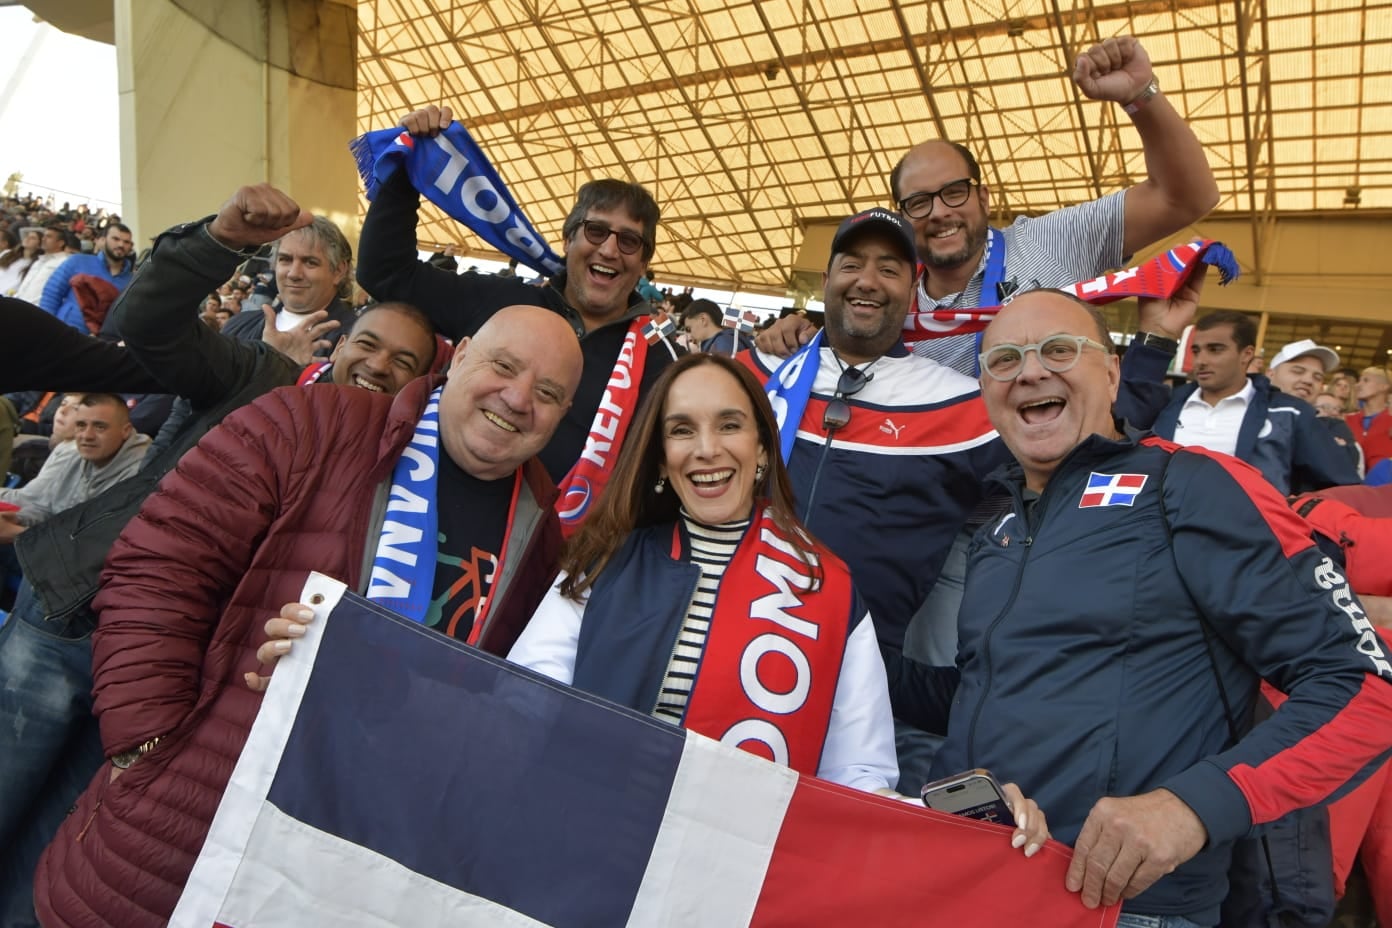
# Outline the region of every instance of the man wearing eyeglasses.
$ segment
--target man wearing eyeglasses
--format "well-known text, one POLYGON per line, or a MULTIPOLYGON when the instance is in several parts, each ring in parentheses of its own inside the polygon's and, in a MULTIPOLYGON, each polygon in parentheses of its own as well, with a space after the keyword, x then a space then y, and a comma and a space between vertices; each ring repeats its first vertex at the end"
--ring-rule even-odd
MULTIPOLYGON (((1102 41, 1079 56, 1072 77, 1077 89, 1087 98, 1119 104, 1140 133, 1148 177, 1130 188, 1036 217, 1022 217, 1001 230, 988 226, 993 193, 973 152, 956 142, 932 141, 913 147, 897 164, 889 177, 893 201, 914 227, 919 267, 912 312, 949 311, 997 306, 1013 292, 1040 287, 1059 287, 1090 279, 1122 265, 1128 256, 1200 219, 1218 202, 1218 190, 1200 142, 1160 89, 1144 48, 1131 36, 1102 41)), ((977 335, 949 333, 949 322, 942 329, 911 340, 914 351, 971 376, 976 373, 977 335)), ((788 354, 812 335, 806 328, 782 322, 756 339, 761 350, 788 354)), ((1157 326, 1137 338, 1144 351, 1156 347, 1173 354, 1180 332, 1157 326)))
POLYGON ((1217 924, 1234 842, 1258 827, 1347 791, 1385 760, 1392 745, 1392 663, 1339 569, 1312 544, 1309 530, 1274 489, 1229 456, 1169 443, 1123 426, 1112 414, 1121 378, 1105 322, 1095 310, 1056 290, 1025 294, 1004 308, 983 334, 980 383, 987 413, 1016 461, 992 478, 1011 502, 975 536, 961 612, 957 686, 895 690, 895 712, 911 720, 932 724, 951 705, 946 739, 933 762, 934 777, 979 766, 1020 783, 1045 809, 1053 835, 1076 849, 1065 883, 1089 907, 1126 900, 1120 925, 1190 928, 1217 924), (1290 696, 1271 719, 1252 729, 1250 715, 1263 678, 1290 696))
MULTIPOLYGON (((908 351, 901 336, 913 289, 916 257, 913 228, 899 212, 877 207, 843 221, 834 238, 824 286, 826 324, 821 334, 790 359, 756 351, 739 356, 767 382, 782 431, 782 446, 804 522, 850 565, 873 619, 892 682, 902 652, 936 665, 951 665, 955 651, 956 599, 943 592, 924 606, 946 566, 959 575, 963 565, 948 561, 955 537, 983 497, 982 480, 1009 457, 986 415, 975 379, 908 351), (926 618, 909 624, 922 608, 926 618)), ((931 746, 920 733, 901 729, 898 736, 902 792, 917 791, 925 781, 931 746)), ((1138 353, 1128 356, 1120 409, 1130 419, 1154 404, 1144 377, 1134 373, 1151 360, 1138 353)), ((1143 325, 1164 317, 1156 305, 1143 314, 1143 325)))
MULTIPOLYGON (((612 179, 597 179, 583 185, 563 226, 565 269, 541 289, 546 304, 569 322, 581 341, 584 364, 582 379, 569 410, 539 458, 563 491, 562 505, 580 516, 598 494, 596 475, 574 479, 587 462, 606 476, 641 396, 675 357, 667 342, 631 338, 635 318, 652 308, 634 291, 654 252, 659 209, 649 192, 639 185, 612 179)), ((401 168, 383 184, 368 210, 360 238, 359 283, 378 300, 404 301, 423 309, 441 333, 454 340, 470 335, 501 307, 534 301, 535 289, 519 279, 473 273, 455 274, 418 260, 416 249, 417 212, 421 198, 401 168)), ((453 122, 450 107, 429 106, 404 116, 400 126, 415 137, 435 137, 453 122)))

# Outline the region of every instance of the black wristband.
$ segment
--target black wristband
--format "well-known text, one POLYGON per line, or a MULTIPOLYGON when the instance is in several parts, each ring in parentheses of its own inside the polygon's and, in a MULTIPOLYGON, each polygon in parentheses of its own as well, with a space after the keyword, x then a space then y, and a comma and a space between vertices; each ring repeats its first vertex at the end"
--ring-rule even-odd
POLYGON ((1142 345, 1170 355, 1175 355, 1179 347, 1179 341, 1155 333, 1145 332, 1138 332, 1133 340, 1131 345, 1142 345))

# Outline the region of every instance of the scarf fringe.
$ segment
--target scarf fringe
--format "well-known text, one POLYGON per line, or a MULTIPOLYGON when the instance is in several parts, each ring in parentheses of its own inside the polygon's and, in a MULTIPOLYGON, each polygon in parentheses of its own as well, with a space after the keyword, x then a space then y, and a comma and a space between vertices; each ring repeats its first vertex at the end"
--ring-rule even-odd
POLYGON ((1200 259, 1203 263, 1217 268, 1220 275, 1219 285, 1225 286, 1240 277, 1240 269, 1237 261, 1231 250, 1225 245, 1220 242, 1215 241, 1210 243, 1200 259))

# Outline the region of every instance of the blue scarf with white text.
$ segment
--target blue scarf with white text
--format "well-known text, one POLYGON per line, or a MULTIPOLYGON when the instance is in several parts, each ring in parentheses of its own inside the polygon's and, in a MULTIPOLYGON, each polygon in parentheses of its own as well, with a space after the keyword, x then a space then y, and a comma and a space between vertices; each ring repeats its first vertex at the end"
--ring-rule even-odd
POLYGON ((402 164, 414 188, 451 217, 469 227, 495 249, 548 277, 562 271, 564 264, 531 225, 480 148, 460 121, 455 121, 436 137, 415 137, 399 127, 368 132, 349 143, 369 200, 374 199, 382 183, 402 164))
POLYGON ((789 459, 796 439, 798 427, 809 400, 820 363, 819 351, 824 329, 819 329, 815 336, 801 349, 783 362, 767 380, 767 394, 779 426, 781 457, 786 463, 789 459))
POLYGON ((439 469, 439 402, 443 387, 438 387, 431 395, 413 436, 394 467, 386 513, 372 566, 366 597, 418 623, 423 622, 433 594, 438 544, 437 482, 439 469))

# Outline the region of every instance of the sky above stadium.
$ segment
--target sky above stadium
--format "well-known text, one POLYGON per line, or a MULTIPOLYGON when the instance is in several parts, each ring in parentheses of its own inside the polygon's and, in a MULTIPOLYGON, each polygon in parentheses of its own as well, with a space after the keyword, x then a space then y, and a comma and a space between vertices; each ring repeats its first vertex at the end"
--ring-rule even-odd
POLYGON ((118 86, 115 47, 63 33, 48 24, 35 22, 33 14, 22 6, 0 8, 0 184, 14 172, 22 173, 21 190, 54 195, 56 201, 89 202, 118 211, 121 195, 118 86))

